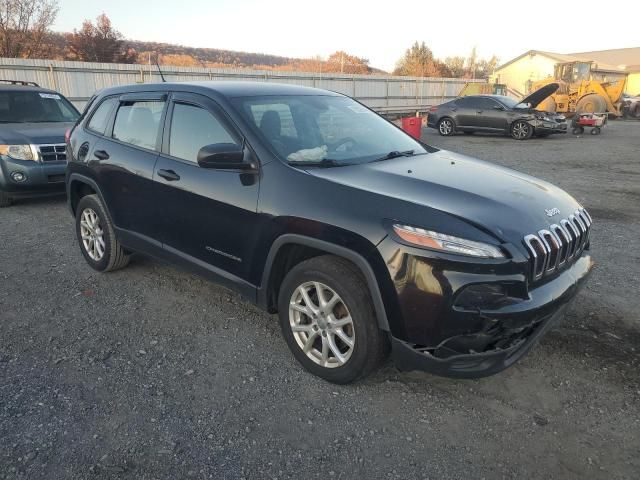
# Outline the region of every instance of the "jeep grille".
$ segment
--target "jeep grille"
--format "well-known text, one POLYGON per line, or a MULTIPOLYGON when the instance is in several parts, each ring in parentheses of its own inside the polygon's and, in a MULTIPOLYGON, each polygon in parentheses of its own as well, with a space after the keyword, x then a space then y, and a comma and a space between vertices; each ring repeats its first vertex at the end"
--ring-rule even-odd
POLYGON ((524 243, 530 255, 532 281, 536 281, 547 275, 565 268, 578 258, 589 244, 590 229, 592 222, 592 218, 584 208, 580 208, 567 218, 549 226, 549 228, 538 231, 537 234, 531 234, 524 237, 524 243))

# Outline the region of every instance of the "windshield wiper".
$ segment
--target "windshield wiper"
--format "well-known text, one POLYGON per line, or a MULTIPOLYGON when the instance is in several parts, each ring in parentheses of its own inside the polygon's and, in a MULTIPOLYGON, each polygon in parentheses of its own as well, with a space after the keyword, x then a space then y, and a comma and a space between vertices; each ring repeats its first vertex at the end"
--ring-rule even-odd
POLYGON ((371 161, 373 162, 382 161, 396 158, 406 156, 404 157, 409 157, 414 155, 414 150, 407 150, 405 151, 392 151, 381 157, 371 161))
POLYGON ((289 161, 288 164, 294 166, 327 168, 332 167, 339 167, 346 166, 352 164, 340 162, 332 159, 324 159, 319 161, 289 161))

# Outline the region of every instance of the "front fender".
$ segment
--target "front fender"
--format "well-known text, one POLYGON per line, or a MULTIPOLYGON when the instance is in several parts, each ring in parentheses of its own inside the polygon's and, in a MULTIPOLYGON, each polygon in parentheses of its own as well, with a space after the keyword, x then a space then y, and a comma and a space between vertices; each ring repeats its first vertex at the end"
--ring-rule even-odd
MULTIPOLYGON (((262 276, 261 284, 258 290, 257 301, 260 306, 267 309, 268 299, 268 287, 274 262, 280 249, 287 245, 292 244, 306 246, 319 250, 347 259, 357 266, 365 279, 372 298, 379 328, 386 331, 390 331, 389 321, 378 278, 380 271, 376 274, 372 260, 375 254, 379 255, 373 244, 369 254, 363 254, 351 248, 324 240, 295 233, 286 233, 279 236, 272 244, 268 254, 262 276)), ((382 262, 381 256, 378 261, 382 262)))

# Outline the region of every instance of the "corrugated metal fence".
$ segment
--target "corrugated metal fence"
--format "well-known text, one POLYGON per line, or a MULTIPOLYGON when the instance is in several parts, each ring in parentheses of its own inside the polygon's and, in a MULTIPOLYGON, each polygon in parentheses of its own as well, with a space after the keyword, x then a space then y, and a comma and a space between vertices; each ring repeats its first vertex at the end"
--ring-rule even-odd
MULTIPOLYGON (((406 77, 288 72, 242 69, 220 69, 161 66, 165 78, 170 81, 232 80, 277 82, 322 88, 346 94, 381 112, 396 113, 407 113, 425 110, 427 106, 441 103, 455 97, 469 79, 406 77)), ((36 82, 41 86, 61 92, 81 109, 87 100, 98 90, 115 85, 160 82, 161 78, 155 65, 119 64, 7 58, 0 58, 0 79, 36 82)))

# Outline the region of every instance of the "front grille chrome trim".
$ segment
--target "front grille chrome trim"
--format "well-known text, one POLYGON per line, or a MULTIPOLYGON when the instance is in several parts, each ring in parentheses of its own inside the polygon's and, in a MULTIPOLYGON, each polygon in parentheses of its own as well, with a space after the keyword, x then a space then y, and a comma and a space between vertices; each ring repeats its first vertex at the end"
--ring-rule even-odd
POLYGON ((536 281, 567 266, 575 261, 589 245, 591 228, 593 221, 588 212, 584 208, 580 208, 555 224, 550 225, 548 229, 541 229, 535 234, 526 235, 523 240, 530 257, 531 271, 531 280, 536 281))
POLYGON ((58 144, 39 144, 35 146, 37 153, 38 160, 43 163, 58 161, 61 162, 66 160, 66 144, 62 143, 58 144))

